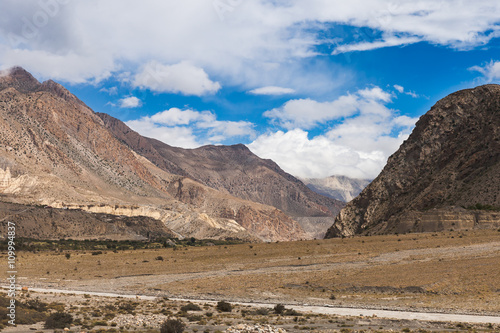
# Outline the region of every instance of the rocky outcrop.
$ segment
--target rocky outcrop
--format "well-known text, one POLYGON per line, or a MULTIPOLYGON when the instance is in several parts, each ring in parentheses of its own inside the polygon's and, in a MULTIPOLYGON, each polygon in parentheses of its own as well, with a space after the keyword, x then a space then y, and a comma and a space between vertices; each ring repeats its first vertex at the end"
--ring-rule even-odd
POLYGON ((133 150, 151 161, 158 167, 170 173, 190 178, 207 186, 242 199, 260 203, 275 207, 301 223, 302 227, 307 229, 308 238, 322 237, 326 230, 325 223, 315 223, 315 221, 330 220, 326 225, 331 225, 335 217, 343 206, 343 202, 321 195, 312 191, 299 180, 283 171, 277 164, 270 160, 261 159, 250 151, 245 145, 221 146, 206 146, 195 149, 185 149, 172 147, 160 141, 144 137, 132 130, 121 121, 106 114, 98 113, 104 123, 119 140, 125 143, 133 150), (304 225, 301 221, 308 221, 304 225))
POLYGON ((301 179, 311 190, 322 195, 344 202, 348 202, 355 198, 370 182, 370 180, 364 179, 356 179, 343 176, 331 176, 324 178, 305 178, 301 179))
POLYGON ((7 225, 9 221, 16 223, 16 237, 42 239, 48 240, 69 238, 79 240, 89 239, 138 240, 152 240, 157 238, 178 237, 178 235, 167 227, 159 220, 143 216, 136 216, 130 217, 122 215, 84 212, 80 210, 60 209, 48 206, 31 206, 0 202, 0 237, 5 238, 7 234, 7 225))
MULTIPOLYGON (((409 231, 414 230, 434 230, 457 226, 470 227, 473 219, 483 215, 465 211, 458 211, 450 207, 488 206, 493 209, 500 207, 500 85, 486 85, 473 89, 459 91, 439 101, 431 110, 421 117, 411 135, 389 159, 383 170, 376 179, 340 212, 334 224, 328 231, 326 237, 349 236, 357 234, 366 234, 409 231)), ((490 225, 495 225, 498 214, 483 212, 490 225)), ((486 225, 474 221, 475 228, 486 225)))

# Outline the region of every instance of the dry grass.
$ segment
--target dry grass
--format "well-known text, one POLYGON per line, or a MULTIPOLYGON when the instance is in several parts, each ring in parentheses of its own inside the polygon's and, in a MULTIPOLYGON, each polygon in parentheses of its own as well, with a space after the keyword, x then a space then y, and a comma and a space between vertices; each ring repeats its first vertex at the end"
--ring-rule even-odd
POLYGON ((19 270, 20 282, 32 286, 45 287, 49 286, 97 291, 133 292, 204 298, 221 298, 237 300, 256 300, 278 302, 402 308, 443 309, 459 312, 477 312, 500 313, 500 232, 491 230, 476 230, 464 232, 450 232, 435 234, 420 234, 394 235, 279 243, 188 248, 127 251, 94 255, 90 253, 73 252, 68 260, 63 254, 45 253, 19 253, 19 270), (365 287, 391 287, 396 289, 385 288, 370 289, 365 287), (408 292, 404 287, 419 287, 408 292), (154 260, 161 255, 165 260, 154 260))

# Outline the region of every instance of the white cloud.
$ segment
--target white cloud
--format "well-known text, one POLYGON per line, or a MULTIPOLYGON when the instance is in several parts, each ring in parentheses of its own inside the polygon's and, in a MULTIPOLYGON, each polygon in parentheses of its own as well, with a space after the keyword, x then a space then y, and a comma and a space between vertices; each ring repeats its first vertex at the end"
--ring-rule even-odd
POLYGON ((500 79, 500 61, 491 61, 491 62, 481 67, 482 66, 474 66, 470 68, 470 70, 479 72, 486 78, 487 82, 492 82, 492 81, 500 79))
POLYGON ((296 129, 286 132, 279 131, 275 133, 263 135, 258 138, 248 146, 255 154, 263 158, 269 158, 276 162, 287 172, 296 176, 307 178, 321 178, 333 175, 345 175, 355 178, 374 178, 384 165, 386 161, 386 157, 380 151, 368 152, 369 153, 357 151, 347 146, 337 144, 336 142, 324 136, 319 136, 309 139, 307 132, 300 129, 296 129))
POLYGON ((187 148, 196 148, 202 144, 197 141, 197 137, 193 133, 192 129, 185 127, 174 127, 176 126, 168 127, 159 125, 145 119, 140 119, 138 120, 133 120, 126 122, 128 126, 140 134, 147 137, 156 139, 173 146, 187 148))
POLYGON ((163 65, 153 61, 145 65, 142 70, 134 78, 132 83, 134 87, 146 88, 158 92, 180 93, 186 95, 194 95, 199 96, 216 93, 221 87, 220 83, 211 81, 207 73, 201 68, 197 67, 190 63, 185 61, 172 65, 163 65))
POLYGON ((360 96, 367 100, 377 101, 390 102, 392 95, 384 91, 379 87, 375 86, 376 87, 362 89, 357 92, 360 96))
POLYGON ((403 86, 395 84, 395 85, 392 86, 400 93, 408 95, 414 98, 416 98, 420 97, 419 95, 412 91, 405 91, 405 88, 403 86))
POLYGON ((399 93, 403 93, 404 91, 404 87, 403 87, 399 85, 395 85, 393 86, 399 93))
POLYGON ((110 95, 117 95, 118 93, 118 89, 115 85, 114 87, 106 88, 105 87, 100 89, 99 91, 102 92, 108 93, 110 95))
POLYGON ((295 100, 287 102, 280 109, 269 111, 268 115, 277 120, 284 127, 290 129, 286 132, 280 131, 259 136, 248 148, 261 157, 273 159, 287 172, 300 177, 319 178, 335 175, 344 175, 357 178, 374 178, 384 166, 388 158, 408 136, 417 119, 398 115, 397 111, 388 108, 384 105, 391 102, 391 95, 378 87, 373 87, 340 97, 336 101, 320 103, 310 100, 295 100), (322 123, 326 123, 335 119, 327 133, 310 138, 306 129, 310 129, 322 123))
POLYGON ((359 42, 361 43, 343 45, 336 47, 332 54, 334 55, 347 52, 358 51, 367 51, 387 47, 401 46, 416 43, 422 40, 417 37, 408 37, 404 38, 394 37, 388 37, 382 40, 370 42, 359 42))
POLYGON ((119 100, 119 106, 122 108, 133 108, 140 107, 142 104, 141 100, 136 97, 132 96, 131 97, 127 97, 119 100))
POLYGON ((215 115, 208 111, 203 111, 201 112, 188 109, 187 110, 183 110, 176 108, 173 108, 157 113, 150 117, 146 117, 143 119, 150 119, 151 121, 160 125, 169 126, 188 125, 194 122, 200 121, 205 123, 215 121, 215 115))
POLYGON ((222 121, 218 120, 215 114, 209 111, 182 110, 177 108, 171 108, 171 109, 160 112, 151 116, 146 116, 139 119, 126 122, 127 125, 142 135, 160 140, 170 145, 186 148, 194 148, 206 144, 214 144, 223 142, 229 138, 240 137, 244 137, 255 138, 254 124, 246 121, 222 121))
MULTIPOLYGON (((60 4, 51 10, 40 5, 51 2, 34 0, 16 1, 3 1, 0 13, 0 63, 5 67, 18 64, 42 76, 76 83, 97 81, 125 70, 136 74, 140 65, 154 60, 161 64, 177 64, 188 61, 226 84, 248 87, 264 86, 289 86, 297 91, 301 88, 307 89, 311 81, 308 77, 323 74, 318 67, 311 76, 309 67, 302 63, 302 59, 315 56, 318 44, 329 44, 332 40, 323 40, 318 31, 334 24, 373 29, 383 36, 375 41, 368 36, 359 38, 355 43, 341 41, 335 53, 415 43, 422 41, 454 48, 461 48, 482 45, 500 34, 500 2, 492 0, 463 1, 459 0, 405 0, 389 2, 385 0, 360 0, 347 2, 339 0, 252 1, 226 1, 228 10, 221 16, 213 1, 198 0, 182 1, 166 1, 154 0, 143 2, 124 0, 51 1, 60 4), (284 73, 294 67, 294 85, 288 85, 289 79, 284 73)), ((216 82, 209 84, 201 91, 216 92, 216 82)), ((169 85, 150 83, 158 89, 177 89, 169 85)), ((324 76, 333 82, 338 75, 328 68, 329 75, 324 76)), ((188 93, 200 93, 189 84, 188 93)), ((148 79, 138 84, 148 86, 148 79)))
POLYGON ((306 129, 311 129, 321 124, 340 119, 352 116, 360 112, 385 113, 390 112, 380 102, 390 102, 392 96, 378 87, 373 87, 360 90, 354 94, 349 94, 342 96, 335 100, 330 102, 320 102, 309 99, 290 100, 280 107, 264 112, 264 116, 271 119, 283 127, 289 129, 297 128, 306 129))
POLYGON ((309 99, 305 99, 291 100, 287 102, 282 106, 265 112, 263 115, 276 121, 282 126, 289 129, 296 128, 310 129, 315 127, 320 123, 349 116, 356 113, 357 97, 352 95, 343 96, 332 102, 319 102, 309 99))
POLYGON ((281 87, 273 86, 265 86, 267 87, 263 87, 252 90, 248 92, 255 95, 279 95, 292 94, 296 91, 294 89, 281 87))
POLYGON ((4 68, 15 66, 21 66, 36 76, 74 83, 97 83, 111 76, 111 73, 117 69, 112 58, 108 57, 96 58, 86 56, 74 53, 69 53, 62 55, 40 50, 10 49, 0 44, 0 62, 4 68))

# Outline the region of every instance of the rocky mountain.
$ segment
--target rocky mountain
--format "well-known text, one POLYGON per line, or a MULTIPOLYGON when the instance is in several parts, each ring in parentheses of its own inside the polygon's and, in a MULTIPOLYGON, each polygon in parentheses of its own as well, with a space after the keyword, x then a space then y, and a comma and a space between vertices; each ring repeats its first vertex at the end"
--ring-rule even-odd
POLYGON ((117 138, 138 154, 148 159, 161 169, 170 173, 187 177, 222 192, 247 200, 273 206, 297 220, 309 235, 309 238, 322 237, 344 204, 343 202, 313 192, 298 179, 286 173, 273 161, 259 158, 242 144, 230 146, 206 146, 195 149, 185 149, 173 147, 157 140, 144 137, 132 130, 121 121, 106 114, 98 113, 106 126, 117 138))
MULTIPOLYGON (((181 236, 201 238, 237 238, 254 241, 259 240, 271 241, 301 239, 306 238, 307 234, 294 219, 274 207, 238 198, 227 192, 219 191, 187 177, 183 174, 173 174, 155 165, 147 158, 138 154, 111 132, 102 119, 81 101, 56 82, 48 81, 41 83, 22 68, 15 68, 0 73, 0 201, 34 206, 43 205, 71 210, 80 210, 88 213, 150 217, 140 223, 153 223, 151 219, 162 222, 165 228, 181 236)), ((54 218, 56 225, 62 219, 54 218)))
POLYGON ((350 178, 345 176, 334 176, 336 175, 324 178, 301 178, 302 182, 313 191, 319 194, 344 202, 348 202, 355 198, 370 182, 371 180, 350 178))
POLYGON ((477 88, 460 91, 447 96, 438 102, 424 115, 420 118, 410 136, 390 158, 379 176, 339 213, 334 224, 328 231, 326 237, 349 236, 356 234, 367 234, 414 231, 434 231, 448 229, 500 227, 500 145, 500 85, 486 85, 477 88))

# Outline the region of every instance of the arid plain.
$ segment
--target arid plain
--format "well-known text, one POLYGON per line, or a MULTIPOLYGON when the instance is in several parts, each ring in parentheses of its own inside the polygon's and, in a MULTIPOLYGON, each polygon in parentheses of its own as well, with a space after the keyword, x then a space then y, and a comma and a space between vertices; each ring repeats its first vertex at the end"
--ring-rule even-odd
POLYGON ((471 231, 378 236, 341 239, 199 247, 183 247, 159 249, 105 251, 98 255, 82 251, 72 251, 68 260, 65 252, 19 253, 19 284, 29 287, 49 288, 202 299, 237 301, 254 301, 271 303, 332 305, 346 307, 361 307, 463 313, 500 314, 500 234, 497 230, 471 231))

